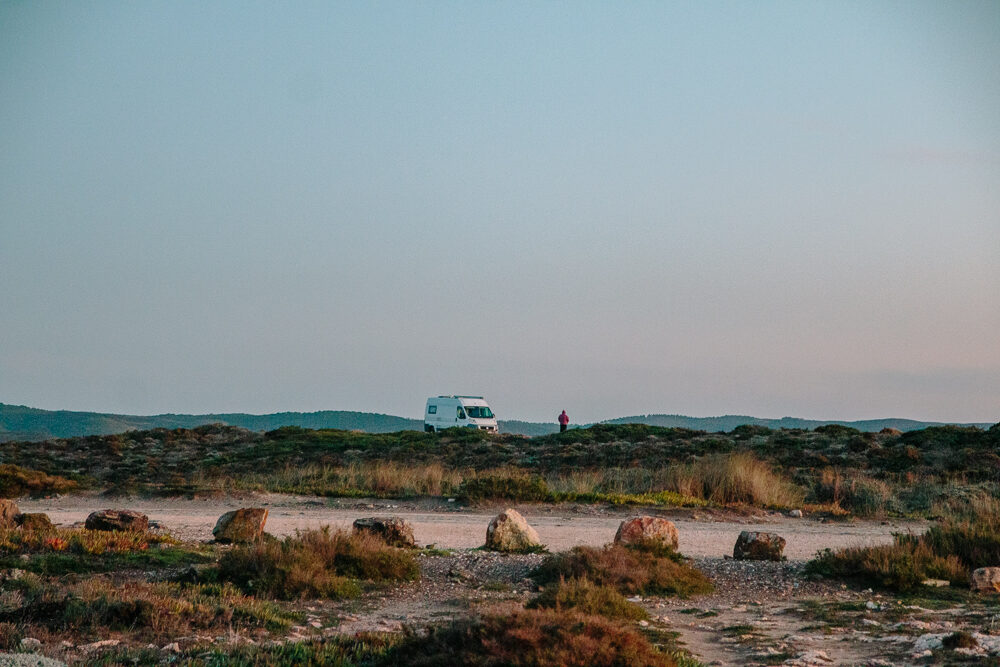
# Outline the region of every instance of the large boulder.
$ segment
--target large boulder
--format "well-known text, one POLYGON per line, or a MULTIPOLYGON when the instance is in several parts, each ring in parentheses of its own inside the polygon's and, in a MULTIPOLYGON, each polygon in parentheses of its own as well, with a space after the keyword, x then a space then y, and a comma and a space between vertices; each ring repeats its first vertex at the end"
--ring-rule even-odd
POLYGON ((505 552, 522 552, 538 550, 542 549, 537 532, 531 527, 520 513, 512 509, 507 509, 494 518, 488 525, 486 539, 486 548, 491 550, 505 552))
POLYGON ((93 512, 86 518, 85 525, 86 529, 102 531, 132 531, 143 532, 149 529, 149 521, 147 515, 131 510, 101 510, 93 512))
POLYGON ((406 521, 397 517, 373 517, 357 519, 353 523, 353 531, 358 532, 367 532, 381 537, 388 544, 399 547, 412 548, 416 547, 412 526, 406 521))
POLYGON ((258 539, 263 535, 263 531, 268 515, 268 510, 264 508, 243 508, 222 514, 212 532, 216 540, 221 543, 241 543, 252 542, 258 539))
POLYGON ((17 505, 13 500, 5 499, 0 499, 0 529, 5 528, 13 528, 16 524, 16 517, 21 514, 17 505))
POLYGON ((1000 592, 1000 567, 983 567, 973 571, 971 576, 970 587, 972 591, 987 593, 996 593, 1000 592))
POLYGON ((620 525, 614 539, 614 543, 631 544, 649 542, 660 542, 677 550, 678 544, 678 531, 673 522, 662 518, 649 516, 640 516, 623 521, 620 525))
POLYGON ((54 526, 47 514, 43 513, 24 513, 17 516, 17 522, 21 529, 27 531, 49 531, 54 529, 54 526))
POLYGON ((739 560, 763 560, 780 561, 784 560, 783 550, 786 543, 785 539, 774 533, 749 531, 742 531, 734 547, 733 558, 739 560))

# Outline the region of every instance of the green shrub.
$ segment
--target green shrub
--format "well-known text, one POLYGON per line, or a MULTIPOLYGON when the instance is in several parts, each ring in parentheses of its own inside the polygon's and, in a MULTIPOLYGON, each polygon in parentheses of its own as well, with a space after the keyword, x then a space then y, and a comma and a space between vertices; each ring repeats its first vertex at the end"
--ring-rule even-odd
POLYGON ((416 667, 457 667, 471 665, 488 667, 677 667, 673 658, 660 652, 638 631, 604 618, 546 609, 521 611, 508 615, 490 615, 474 620, 460 620, 433 628, 426 635, 411 634, 389 652, 379 664, 387 666, 404 664, 416 667))
POLYGON ((553 555, 541 564, 531 575, 539 584, 550 584, 561 580, 586 579, 599 586, 608 586, 621 593, 632 594, 665 595, 684 597, 712 592, 713 586, 703 573, 687 564, 684 558, 668 547, 656 544, 629 546, 614 544, 600 548, 581 546, 575 547, 570 551, 553 555))
POLYGON ((647 618, 648 614, 642 607, 629 601, 614 589, 607 586, 598 586, 586 579, 570 579, 547 586, 541 594, 529 602, 526 607, 530 609, 545 609, 572 610, 581 614, 601 616, 612 619, 639 620, 647 618))
POLYGON ((893 544, 870 547, 854 547, 833 551, 828 549, 821 552, 806 567, 806 573, 833 578, 854 580, 864 585, 875 586, 901 592, 913 591, 926 579, 944 579, 955 585, 968 585, 968 570, 955 555, 940 555, 917 537, 897 535, 893 544))
POLYGON ((265 539, 250 545, 238 546, 223 555, 219 562, 218 576, 221 581, 230 581, 249 593, 269 596, 277 599, 320 598, 335 599, 357 597, 361 592, 359 580, 374 582, 413 580, 419 578, 419 567, 411 551, 390 546, 378 537, 366 532, 358 533, 335 532, 324 526, 318 530, 305 531, 281 540, 265 539))
POLYGON ((458 494, 463 501, 470 502, 485 500, 509 500, 531 502, 540 502, 554 500, 554 496, 544 479, 540 476, 528 474, 518 471, 496 473, 465 479, 459 487, 458 494))

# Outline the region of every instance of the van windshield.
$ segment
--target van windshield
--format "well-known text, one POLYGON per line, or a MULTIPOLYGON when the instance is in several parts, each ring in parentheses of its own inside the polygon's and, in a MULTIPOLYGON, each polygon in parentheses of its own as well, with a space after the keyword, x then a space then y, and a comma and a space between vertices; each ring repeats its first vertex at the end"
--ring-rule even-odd
POLYGON ((494 416, 489 407, 483 406, 466 406, 465 408, 470 418, 479 419, 477 418, 488 419, 493 418, 494 416))

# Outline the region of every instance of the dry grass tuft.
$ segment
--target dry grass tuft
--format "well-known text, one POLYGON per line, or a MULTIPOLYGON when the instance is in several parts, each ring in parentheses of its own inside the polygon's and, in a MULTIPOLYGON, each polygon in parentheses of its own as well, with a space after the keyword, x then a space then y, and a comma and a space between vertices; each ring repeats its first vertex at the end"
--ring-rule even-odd
POLYGON ((376 582, 413 580, 419 578, 419 566, 410 550, 389 546, 382 539, 367 532, 350 533, 323 528, 318 530, 305 531, 281 540, 265 539, 250 545, 239 546, 224 554, 220 560, 218 573, 221 580, 232 582, 249 593, 280 599, 328 598, 333 599, 356 597, 362 592, 358 580, 376 582))
POLYGON ((804 490, 776 473, 770 464, 759 460, 749 453, 709 455, 690 464, 670 468, 667 472, 666 486, 668 490, 721 504, 741 503, 760 506, 783 507, 800 506, 804 498, 804 490))

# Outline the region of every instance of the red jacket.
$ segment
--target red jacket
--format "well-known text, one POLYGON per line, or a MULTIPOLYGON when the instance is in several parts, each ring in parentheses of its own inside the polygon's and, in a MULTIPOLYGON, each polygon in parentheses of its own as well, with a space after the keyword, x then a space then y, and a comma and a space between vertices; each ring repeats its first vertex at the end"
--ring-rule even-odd
POLYGON ((558 417, 558 421, 560 425, 567 425, 570 421, 568 416, 564 410, 558 417))

